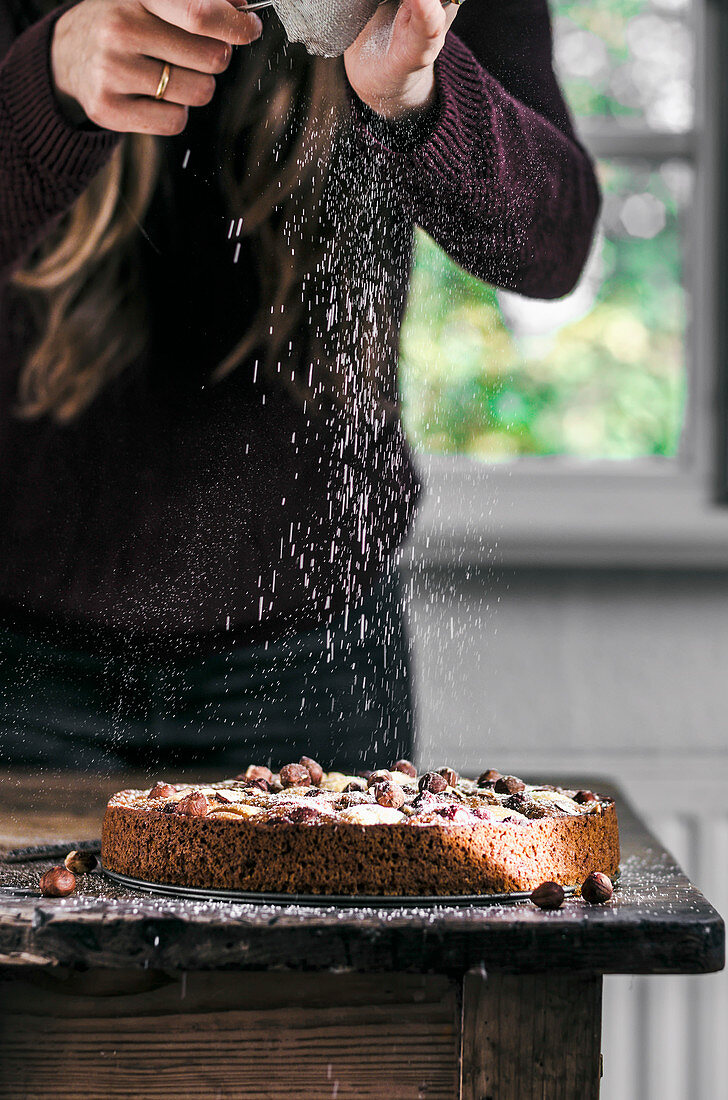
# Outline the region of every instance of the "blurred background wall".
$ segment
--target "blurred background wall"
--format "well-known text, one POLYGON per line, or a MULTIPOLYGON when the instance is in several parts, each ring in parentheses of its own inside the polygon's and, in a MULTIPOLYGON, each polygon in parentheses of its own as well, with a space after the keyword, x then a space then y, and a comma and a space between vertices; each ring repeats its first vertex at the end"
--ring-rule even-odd
MULTIPOLYGON (((728 907, 728 572, 541 569, 479 572, 433 571, 411 575, 411 631, 417 691, 420 760, 434 766, 447 764, 465 772, 491 766, 517 774, 602 776, 617 782, 688 874, 724 915, 728 907)), ((607 1100, 710 1100, 726 1095, 728 1076, 728 978, 724 974, 699 977, 605 978, 602 1096, 607 1100)))
MULTIPOLYGON (((728 11, 714 0, 549 0, 555 27, 555 64, 582 139, 595 157, 605 199, 601 226, 586 273, 574 293, 558 303, 531 302, 484 286, 458 269, 420 233, 401 368, 405 428, 417 451, 460 471, 457 480, 440 479, 409 581, 421 764, 478 772, 487 766, 527 776, 598 775, 617 782, 690 876, 724 915, 728 912, 728 508, 715 500, 715 486, 728 483, 715 441, 723 436, 726 348, 720 349, 721 285, 728 293, 728 246, 719 246, 728 171, 725 136, 728 114, 724 66, 728 45, 728 11), (439 533, 446 543, 437 568, 425 567, 439 533), (622 568, 609 567, 614 546, 622 568), (540 568, 505 568, 525 561, 540 568), (459 555, 461 535, 471 550, 459 555)), ((724 974, 697 978, 606 978, 604 1009, 604 1100, 710 1100, 728 1095, 728 979, 724 974)))

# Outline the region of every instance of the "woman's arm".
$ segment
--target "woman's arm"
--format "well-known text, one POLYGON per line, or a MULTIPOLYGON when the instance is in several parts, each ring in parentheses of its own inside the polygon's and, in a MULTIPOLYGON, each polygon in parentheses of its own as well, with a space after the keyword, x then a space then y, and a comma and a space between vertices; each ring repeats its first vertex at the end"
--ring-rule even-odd
MULTIPOLYGON (((428 98, 421 100, 423 113, 391 110, 391 87, 384 103, 360 77, 359 57, 347 55, 347 73, 360 101, 355 107, 355 125, 370 149, 374 146, 396 178, 400 196, 413 218, 462 266, 494 285, 539 298, 557 298, 572 290, 586 261, 599 208, 599 193, 591 161, 576 139, 553 72, 551 30, 546 0, 468 0, 434 62, 434 86, 428 98)), ((386 64, 370 64, 368 72, 388 71, 386 64)), ((407 0, 426 9, 430 0, 407 0)))
POLYGON ((215 75, 227 69, 234 44, 247 44, 259 36, 262 24, 256 15, 240 12, 224 0, 196 0, 195 4, 172 0, 135 0, 129 4, 113 0, 70 0, 27 29, 11 44, 10 10, 6 0, 0 0, 0 277, 1 283, 79 197, 111 154, 121 131, 165 135, 180 133, 187 121, 189 107, 208 103, 215 90, 215 75), (165 61, 172 66, 163 101, 154 97, 165 61))
POLYGON ((23 32, 11 45, 9 12, 3 1, 0 5, 0 193, 0 283, 5 280, 31 249, 49 230, 56 219, 68 210, 111 154, 118 136, 96 128, 83 128, 72 125, 61 111, 54 90, 50 65, 51 40, 56 21, 70 5, 64 5, 23 32))

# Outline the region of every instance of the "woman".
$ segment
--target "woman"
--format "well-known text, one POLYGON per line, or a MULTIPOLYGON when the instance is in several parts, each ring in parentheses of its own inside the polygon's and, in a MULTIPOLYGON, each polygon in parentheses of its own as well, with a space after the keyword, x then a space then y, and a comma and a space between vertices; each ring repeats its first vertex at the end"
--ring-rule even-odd
POLYGON ((588 250, 599 201, 593 170, 574 134, 552 70, 550 25, 545 0, 472 1, 459 14, 435 0, 403 0, 390 34, 391 8, 384 6, 342 60, 314 58, 287 43, 275 17, 261 21, 221 0, 86 0, 63 4, 1 0, 0 5, 0 515, 0 597, 3 675, 0 752, 6 761, 104 766, 204 762, 234 767, 253 757, 282 763, 303 753, 360 767, 412 752, 412 730, 405 638, 392 557, 411 525, 419 488, 398 418, 396 366, 415 222, 424 228, 464 267, 491 283, 540 298, 561 296, 575 284, 588 250))

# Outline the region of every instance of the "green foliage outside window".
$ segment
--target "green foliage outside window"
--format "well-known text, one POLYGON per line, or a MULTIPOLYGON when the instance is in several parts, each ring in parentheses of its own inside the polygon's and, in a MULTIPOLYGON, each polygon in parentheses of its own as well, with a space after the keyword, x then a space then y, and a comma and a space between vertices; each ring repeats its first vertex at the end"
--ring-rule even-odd
MULTIPOLYGON (((678 446, 684 411, 687 304, 683 284, 684 246, 682 219, 691 199, 692 173, 688 165, 677 160, 654 163, 615 160, 599 165, 605 201, 601 235, 582 285, 565 302, 537 303, 497 293, 456 267, 427 236, 419 233, 410 304, 404 330, 401 374, 405 428, 415 447, 432 454, 464 454, 496 462, 520 455, 570 455, 585 458, 625 459, 646 455, 674 455, 678 446)), ((662 93, 673 101, 668 116, 676 126, 688 125, 693 95, 684 78, 689 69, 687 25, 671 10, 651 8, 638 0, 600 0, 598 4, 561 3, 557 9, 558 57, 571 106, 591 119, 614 125, 665 127, 665 100, 649 94, 662 82, 662 93), (646 39, 652 47, 652 70, 642 62, 646 39)))

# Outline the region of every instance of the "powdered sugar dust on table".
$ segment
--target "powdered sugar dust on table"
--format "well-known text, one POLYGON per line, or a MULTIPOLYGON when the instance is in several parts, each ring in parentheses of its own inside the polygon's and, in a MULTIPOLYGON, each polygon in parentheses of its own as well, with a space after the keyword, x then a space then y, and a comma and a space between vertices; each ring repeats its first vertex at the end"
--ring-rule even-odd
POLYGON ((599 1093, 603 973, 696 974, 719 970, 725 957, 723 921, 620 796, 596 777, 568 781, 616 794, 622 843, 621 876, 610 905, 593 907, 572 896, 559 911, 543 912, 526 900, 514 904, 450 903, 442 899, 374 905, 328 898, 257 902, 159 896, 110 881, 99 872, 81 877, 75 895, 57 901, 39 896, 39 875, 59 860, 58 849, 26 847, 68 840, 65 850, 96 837, 106 800, 120 786, 140 786, 140 776, 117 775, 103 783, 89 775, 46 776, 40 792, 36 775, 0 774, 0 794, 17 852, 0 861, 0 1096, 46 1095, 49 1078, 63 1067, 65 1095, 104 1099, 124 1082, 125 1096, 147 1100, 175 1095, 254 1096, 269 1099, 367 1098, 532 1100, 557 1095, 565 1100, 595 1100, 599 1093))

